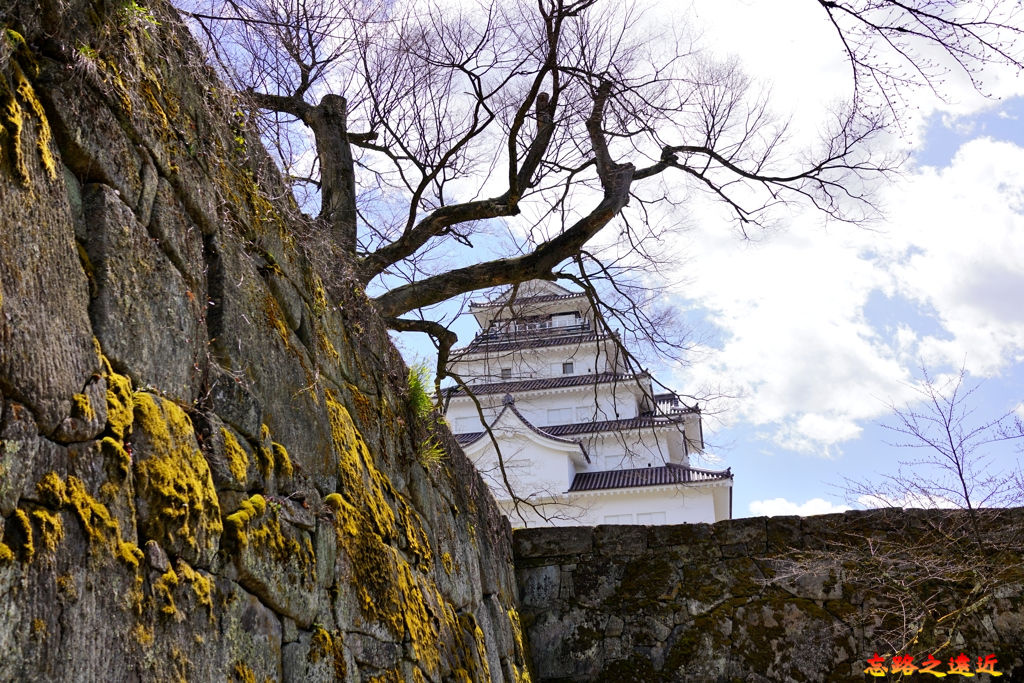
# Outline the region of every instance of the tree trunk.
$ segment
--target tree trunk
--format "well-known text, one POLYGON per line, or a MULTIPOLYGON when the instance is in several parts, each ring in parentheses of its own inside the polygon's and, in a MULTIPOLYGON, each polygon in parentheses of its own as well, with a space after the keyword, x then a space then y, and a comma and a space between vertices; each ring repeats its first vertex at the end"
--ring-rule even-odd
POLYGON ((318 105, 309 109, 304 120, 313 131, 320 161, 321 189, 321 205, 320 219, 328 228, 335 243, 348 253, 354 253, 356 248, 356 223, 355 192, 353 159, 346 129, 346 100, 339 95, 328 94, 323 97, 318 105))

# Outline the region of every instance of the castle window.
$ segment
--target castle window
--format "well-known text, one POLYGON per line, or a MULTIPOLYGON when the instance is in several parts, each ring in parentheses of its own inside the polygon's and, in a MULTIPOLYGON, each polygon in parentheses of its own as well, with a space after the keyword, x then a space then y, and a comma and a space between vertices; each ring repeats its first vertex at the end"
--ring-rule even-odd
POLYGON ((512 368, 501 368, 501 380, 512 380, 512 368))
POLYGON ((569 361, 570 362, 562 362, 562 375, 570 375, 574 373, 574 366, 573 362, 569 361))
POLYGON ((619 514, 617 515, 606 515, 604 518, 604 524, 633 524, 633 514, 619 514))
POLYGON ((573 410, 572 408, 560 408, 556 409, 547 409, 547 425, 553 425, 569 424, 572 422, 573 410))
POLYGON ((644 525, 664 524, 666 520, 665 512, 661 511, 662 512, 637 513, 636 518, 636 523, 644 525))

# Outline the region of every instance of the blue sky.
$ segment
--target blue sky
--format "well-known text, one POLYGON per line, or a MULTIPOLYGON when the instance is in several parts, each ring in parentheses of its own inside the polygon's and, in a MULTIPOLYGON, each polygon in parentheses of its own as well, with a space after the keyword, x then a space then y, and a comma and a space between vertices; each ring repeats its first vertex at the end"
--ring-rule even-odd
MULTIPOLYGON (((982 383, 973 398, 978 420, 1021 408, 1024 397, 1024 243, 1024 81, 1014 73, 996 73, 986 81, 999 99, 984 99, 951 81, 948 100, 939 102, 927 93, 906 93, 912 105, 892 146, 911 155, 903 173, 880 191, 885 217, 868 227, 825 225, 819 213, 795 210, 776 229, 745 242, 724 224, 716 207, 687 203, 688 219, 665 249, 687 257, 672 277, 681 283, 665 300, 681 310, 702 342, 685 365, 650 368, 665 384, 695 395, 707 388, 732 396, 710 404, 704 432, 715 460, 701 464, 734 469, 734 515, 831 512, 850 505, 841 489, 844 479, 866 482, 894 472, 896 460, 914 455, 886 444, 892 437, 880 425, 893 420, 888 406, 913 402, 922 364, 936 377, 966 367, 968 384, 982 383)), ((844 91, 845 65, 830 55, 829 33, 800 13, 804 3, 760 3, 743 0, 697 1, 691 11, 710 46, 743 47, 737 56, 754 79, 771 83, 773 93, 800 134, 844 91)), ((399 342, 409 361, 430 356, 425 343, 408 335, 399 342)), ((467 318, 455 324, 462 341, 471 338, 476 324, 467 318)), ((1002 449, 994 462, 1010 466, 1020 457, 1016 449, 1002 449)))
MULTIPOLYGON (((728 378, 740 387, 741 397, 725 402, 721 424, 707 429, 713 451, 735 471, 734 514, 817 513, 839 510, 850 504, 843 480, 870 482, 896 472, 896 462, 918 454, 889 445, 895 436, 880 425, 894 423, 888 405, 912 405, 922 363, 936 376, 967 366, 969 386, 979 385, 972 399, 976 420, 993 419, 1020 406, 1024 400, 1024 340, 1020 297, 1024 289, 1024 177, 1016 168, 1024 159, 1024 99, 1018 97, 992 104, 978 114, 951 116, 938 110, 926 121, 907 173, 888 191, 889 214, 877 233, 844 228, 826 230, 802 223, 751 247, 739 244, 729 257, 745 260, 751 250, 785 268, 787 263, 798 268, 807 254, 822 256, 806 286, 825 293, 846 292, 829 302, 783 287, 745 297, 734 295, 711 307, 704 296, 681 302, 700 328, 710 331, 706 364, 675 373, 682 380, 728 378), (773 339, 753 361, 749 338, 759 331, 773 339), (776 322, 758 327, 744 323, 751 317, 776 322), (819 391, 794 377, 830 385, 819 391)), ((1016 446, 991 447, 995 465, 1012 467, 1021 454, 1016 446)), ((731 291, 743 290, 733 279, 750 270, 742 264, 735 273, 723 273, 731 291)))

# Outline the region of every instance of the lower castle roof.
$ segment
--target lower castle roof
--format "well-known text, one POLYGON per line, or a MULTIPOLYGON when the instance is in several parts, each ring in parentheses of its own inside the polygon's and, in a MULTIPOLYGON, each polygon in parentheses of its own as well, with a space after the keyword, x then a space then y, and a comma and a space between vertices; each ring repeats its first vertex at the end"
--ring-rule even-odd
POLYGON ((721 471, 704 470, 670 463, 664 466, 576 473, 568 492, 589 491, 709 482, 732 480, 731 467, 721 471))

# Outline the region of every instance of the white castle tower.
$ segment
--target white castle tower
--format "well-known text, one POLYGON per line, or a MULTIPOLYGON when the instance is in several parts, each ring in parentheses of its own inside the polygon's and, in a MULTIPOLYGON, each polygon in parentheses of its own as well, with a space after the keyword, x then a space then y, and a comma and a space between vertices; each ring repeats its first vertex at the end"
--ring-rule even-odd
POLYGON ((712 522, 731 518, 732 472, 691 468, 690 455, 704 450, 699 407, 684 405, 674 393, 654 393, 650 375, 628 372, 615 338, 598 331, 587 296, 542 280, 520 284, 513 300, 511 288, 490 301, 470 303, 470 309, 482 329, 468 346, 454 350, 449 367, 471 390, 456 387, 446 390, 446 416, 465 453, 476 463, 513 526, 592 524, 671 524, 689 522, 712 522), (491 429, 490 435, 483 427, 480 412, 491 429))

